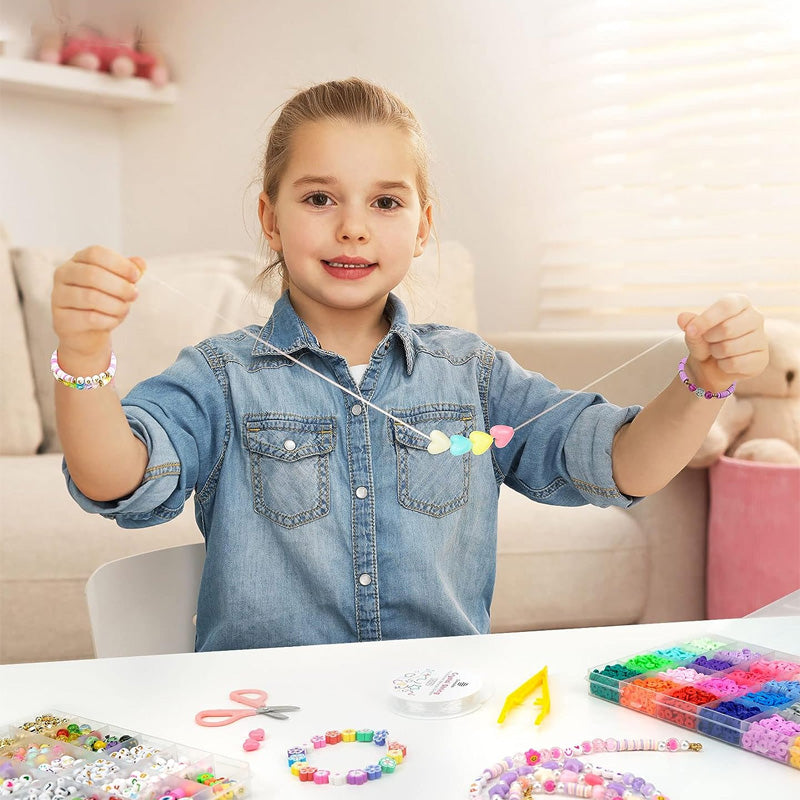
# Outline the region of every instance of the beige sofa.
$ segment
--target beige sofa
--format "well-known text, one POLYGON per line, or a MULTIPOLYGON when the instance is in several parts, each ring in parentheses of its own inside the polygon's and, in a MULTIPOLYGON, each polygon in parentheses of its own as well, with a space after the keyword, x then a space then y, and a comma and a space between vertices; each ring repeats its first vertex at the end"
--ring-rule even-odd
MULTIPOLYGON (((67 254, 32 248, 13 248, 6 241, 0 249, 0 323, 4 374, 0 392, 0 663, 86 658, 93 654, 83 586, 98 565, 127 555, 199 540, 191 507, 169 524, 141 531, 125 531, 103 518, 83 513, 66 494, 54 421, 49 357, 56 341, 50 325, 49 296, 53 269, 67 254)), ((685 470, 668 487, 629 511, 588 507, 564 509, 534 504, 509 490, 501 494, 497 587, 493 609, 493 630, 500 631, 701 618, 704 612, 704 570, 707 499, 705 470, 685 470)), ((114 338, 119 364, 116 382, 122 394, 140 379, 169 365, 181 346, 265 317, 272 303, 248 292, 256 273, 255 260, 247 254, 202 254, 153 258, 136 307, 114 338)), ((494 344, 511 352, 523 365, 542 372, 566 388, 578 388, 659 340, 656 334, 587 335, 526 333, 487 335, 494 344)), ((420 321, 430 318, 475 329, 476 317, 472 267, 467 253, 456 243, 442 243, 439 259, 434 251, 416 266, 411 298, 412 315, 420 321)), ((671 378, 683 348, 678 337, 605 381, 599 388, 611 399, 623 403, 647 401, 671 378)), ((136 603, 121 590, 109 603, 136 603)))

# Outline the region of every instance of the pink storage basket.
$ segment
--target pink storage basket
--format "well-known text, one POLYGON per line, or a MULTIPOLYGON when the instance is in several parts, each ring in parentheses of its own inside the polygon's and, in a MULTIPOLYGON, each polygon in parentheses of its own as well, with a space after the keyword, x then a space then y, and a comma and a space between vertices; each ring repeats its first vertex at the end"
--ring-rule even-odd
POLYGON ((707 570, 707 617, 712 618, 731 618, 744 616, 800 588, 800 467, 739 460, 723 456, 710 469, 710 502, 707 570))

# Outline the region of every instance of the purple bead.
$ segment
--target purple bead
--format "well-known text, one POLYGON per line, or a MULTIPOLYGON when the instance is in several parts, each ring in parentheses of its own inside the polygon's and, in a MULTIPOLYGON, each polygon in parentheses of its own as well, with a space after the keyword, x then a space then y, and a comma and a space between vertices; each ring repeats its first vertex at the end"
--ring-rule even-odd
POLYGON ((526 764, 517 768, 517 771, 520 776, 527 775, 531 774, 535 768, 526 764))
POLYGON ((356 770, 351 770, 346 774, 347 785, 362 785, 368 781, 368 774, 363 770, 358 769, 356 770))
POLYGON ((627 786, 631 786, 635 776, 629 772, 623 774, 622 778, 622 782, 627 786))
POLYGON ((636 777, 632 782, 631 787, 636 791, 640 793, 645 783, 644 778, 636 777))
POLYGON ((554 760, 549 760, 542 762, 539 766, 546 769, 556 769, 561 768, 561 762, 554 760))
POLYGON ((611 781, 606 785, 606 789, 615 791, 618 795, 622 796, 627 787, 623 783, 616 781, 611 781))
POLYGON ((581 761, 575 758, 567 758, 564 763, 564 769, 566 769, 579 773, 582 771, 584 765, 581 761))
POLYGON ((641 792, 645 797, 649 797, 655 793, 655 786, 647 781, 642 787, 641 792))
POLYGON ((489 797, 501 797, 505 798, 508 794, 509 788, 506 784, 495 784, 490 788, 488 793, 489 797))
POLYGON ((515 781, 518 777, 518 772, 514 770, 508 770, 501 776, 501 780, 509 785, 515 781))

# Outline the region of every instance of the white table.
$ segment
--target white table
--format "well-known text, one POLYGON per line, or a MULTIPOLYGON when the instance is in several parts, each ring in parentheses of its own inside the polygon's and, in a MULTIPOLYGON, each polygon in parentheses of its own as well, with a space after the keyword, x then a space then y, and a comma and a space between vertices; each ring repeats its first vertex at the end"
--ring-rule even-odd
MULTIPOLYGON (((645 777, 673 798, 788 800, 800 796, 800 771, 588 695, 587 669, 633 653, 711 632, 784 652, 800 654, 800 620, 790 617, 754 618, 373 643, 0 666, 0 723, 19 722, 51 708, 66 711, 249 762, 253 771, 252 796, 260 799, 318 797, 358 790, 366 798, 462 798, 475 774, 502 756, 532 747, 564 746, 586 738, 663 738, 674 736, 703 742, 703 753, 619 753, 594 756, 592 762, 645 777), (408 746, 409 757, 394 773, 362 787, 307 786, 291 775, 286 764, 286 748, 307 741, 312 735, 346 727, 385 729, 408 746), (391 711, 386 690, 390 679, 405 669, 438 664, 478 673, 494 686, 493 696, 476 712, 450 720, 410 720, 391 711), (240 688, 264 688, 270 693, 270 703, 302 706, 287 722, 253 716, 222 728, 201 728, 193 722, 197 710, 233 706, 227 693, 240 688), (495 722, 506 695, 547 664, 553 710, 540 727, 533 726, 535 711, 530 701, 511 713, 502 727, 495 722), (253 727, 263 727, 268 735, 260 750, 245 754, 241 745, 253 727)), ((356 743, 318 751, 311 763, 331 769, 364 767, 356 743)))

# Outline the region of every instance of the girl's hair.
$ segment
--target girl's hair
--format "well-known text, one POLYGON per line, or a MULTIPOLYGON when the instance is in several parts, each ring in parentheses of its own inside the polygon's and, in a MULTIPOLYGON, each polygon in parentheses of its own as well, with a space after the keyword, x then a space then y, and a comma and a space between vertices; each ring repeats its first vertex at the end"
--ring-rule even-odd
MULTIPOLYGON (((317 84, 297 93, 284 104, 276 121, 270 131, 262 164, 262 189, 271 202, 276 203, 280 182, 288 165, 294 133, 304 124, 328 120, 342 120, 365 124, 381 124, 391 126, 407 133, 413 148, 417 171, 417 189, 422 207, 433 201, 433 192, 430 181, 430 158, 420 125, 410 108, 392 92, 380 86, 358 78, 353 77, 345 80, 317 84)), ((284 274, 283 255, 274 252, 260 278, 265 279, 277 268, 284 274)))

